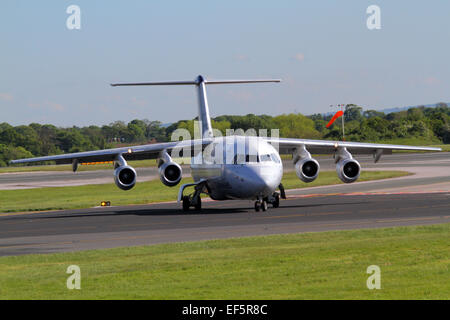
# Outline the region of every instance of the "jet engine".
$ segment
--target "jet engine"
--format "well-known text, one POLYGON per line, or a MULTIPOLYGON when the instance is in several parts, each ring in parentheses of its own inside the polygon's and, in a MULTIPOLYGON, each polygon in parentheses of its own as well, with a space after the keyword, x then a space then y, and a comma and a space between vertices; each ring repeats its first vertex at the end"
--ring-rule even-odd
POLYGON ((135 169, 132 167, 127 165, 124 165, 117 167, 114 172, 114 179, 116 184, 120 189, 124 190, 128 190, 134 187, 136 180, 137 175, 135 169))
POLYGON ((170 187, 175 186, 181 181, 182 175, 182 169, 180 165, 175 162, 171 161, 170 162, 166 162, 162 164, 159 168, 160 179, 164 185, 168 186, 170 187))
POLYGON ((357 161, 352 158, 346 158, 337 162, 336 167, 337 174, 340 179, 345 183, 351 183, 355 181, 359 178, 361 169, 360 165, 357 161))
POLYGON ((299 179, 300 179, 305 182, 312 182, 318 177, 320 169, 320 165, 319 165, 318 161, 310 157, 306 158, 303 158, 296 162, 295 167, 296 173, 299 179))

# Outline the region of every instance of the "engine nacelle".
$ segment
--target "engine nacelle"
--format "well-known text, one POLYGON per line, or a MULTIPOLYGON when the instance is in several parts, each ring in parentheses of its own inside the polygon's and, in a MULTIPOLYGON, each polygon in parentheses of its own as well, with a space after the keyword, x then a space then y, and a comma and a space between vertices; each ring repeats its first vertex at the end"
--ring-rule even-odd
POLYGON ((137 175, 135 169, 132 167, 127 165, 123 165, 116 168, 114 172, 114 179, 116 184, 120 189, 124 190, 128 190, 132 188, 133 188, 136 183, 136 179, 137 175))
POLYGON ((336 167, 337 174, 340 179, 345 183, 351 183, 355 181, 359 178, 361 169, 359 162, 355 160, 352 158, 347 158, 341 160, 337 162, 336 167))
POLYGON ((164 162, 159 168, 160 179, 164 185, 165 185, 170 187, 175 186, 181 181, 182 175, 182 169, 180 165, 175 162, 164 162))
POLYGON ((305 182, 312 182, 318 177, 320 169, 320 165, 319 165, 318 161, 312 158, 303 158, 296 162, 295 167, 296 173, 299 179, 300 179, 305 182))

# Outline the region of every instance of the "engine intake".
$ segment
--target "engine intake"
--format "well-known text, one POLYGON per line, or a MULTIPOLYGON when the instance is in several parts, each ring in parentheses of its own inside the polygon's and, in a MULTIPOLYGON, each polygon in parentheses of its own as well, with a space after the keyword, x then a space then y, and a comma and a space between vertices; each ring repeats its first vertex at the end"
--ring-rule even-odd
POLYGON ((175 162, 165 162, 159 167, 160 179, 164 185, 168 186, 170 187, 175 186, 181 181, 182 175, 182 169, 180 165, 175 162))
POLYGON ((118 187, 123 190, 128 190, 132 188, 133 188, 136 183, 136 179, 137 175, 135 169, 130 166, 126 165, 124 166, 120 166, 116 168, 114 172, 114 176, 115 182, 118 187))
POLYGON ((343 159, 338 162, 336 166, 336 170, 339 178, 345 183, 351 183, 355 181, 359 178, 361 169, 359 162, 351 158, 346 158, 348 159, 343 159))
POLYGON ((319 165, 318 161, 312 158, 303 158, 296 162, 295 167, 298 178, 305 182, 312 182, 318 177, 320 169, 320 165, 319 165))

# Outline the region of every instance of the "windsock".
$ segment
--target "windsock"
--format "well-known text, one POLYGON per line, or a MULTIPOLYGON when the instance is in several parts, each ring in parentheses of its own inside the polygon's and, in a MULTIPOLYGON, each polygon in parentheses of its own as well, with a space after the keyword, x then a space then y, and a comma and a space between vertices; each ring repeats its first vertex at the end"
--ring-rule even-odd
POLYGON ((333 123, 336 119, 343 115, 343 111, 341 110, 337 112, 332 118, 326 126, 326 128, 329 128, 333 123))

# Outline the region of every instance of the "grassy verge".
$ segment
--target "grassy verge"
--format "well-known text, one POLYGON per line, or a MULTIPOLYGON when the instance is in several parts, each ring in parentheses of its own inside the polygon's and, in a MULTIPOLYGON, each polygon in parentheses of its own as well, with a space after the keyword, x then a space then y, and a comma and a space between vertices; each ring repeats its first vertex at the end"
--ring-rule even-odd
MULTIPOLYGON (((312 182, 308 183, 305 183, 298 179, 298 178, 294 172, 285 173, 282 180, 283 186, 287 189, 303 188, 320 186, 340 184, 344 184, 337 176, 336 171, 321 171, 318 178, 312 182)), ((362 171, 360 176, 357 181, 359 182, 392 178, 406 176, 412 174, 405 171, 362 171)))
POLYGON ((442 225, 297 234, 242 238, 89 251, 43 255, 33 255, 0 258, 0 299, 450 299, 450 248, 448 244, 449 224, 442 225), (74 264, 81 268, 81 290, 70 290, 66 289, 67 267, 74 264), (367 267, 375 264, 381 268, 381 290, 370 290, 366 287, 367 267))
MULTIPOLYGON (((0 190, 0 212, 10 212, 31 211, 71 209, 92 207, 100 204, 101 201, 111 201, 111 205, 115 206, 133 204, 141 204, 165 201, 172 201, 176 200, 178 192, 178 187, 166 187, 158 179, 146 182, 137 183, 135 187, 128 191, 123 191, 117 188, 113 181, 109 184, 63 187, 40 188, 36 189, 10 190, 0 190)), ((286 189, 343 183, 337 177, 335 171, 325 171, 320 173, 319 178, 311 183, 307 184, 299 180, 293 171, 284 174, 283 183, 286 189)), ((363 171, 359 180, 363 181, 397 177, 409 174, 403 171, 363 171)), ((181 183, 193 182, 191 178, 183 179, 181 183)))

